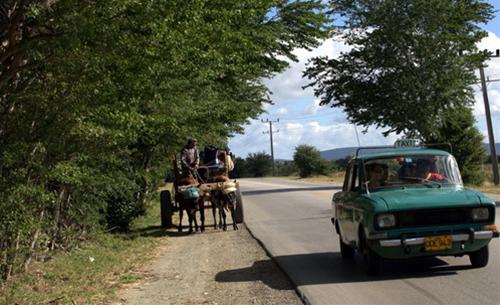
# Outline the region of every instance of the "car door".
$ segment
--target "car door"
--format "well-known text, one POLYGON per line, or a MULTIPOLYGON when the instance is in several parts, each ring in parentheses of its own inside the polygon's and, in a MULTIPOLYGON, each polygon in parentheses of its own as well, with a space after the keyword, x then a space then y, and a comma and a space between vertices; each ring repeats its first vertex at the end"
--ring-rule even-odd
POLYGON ((358 163, 353 161, 349 165, 347 169, 342 192, 339 192, 334 195, 333 200, 335 212, 335 216, 342 238, 345 243, 351 243, 356 241, 356 228, 354 228, 354 211, 353 200, 359 195, 359 177, 358 173, 359 169, 358 163))

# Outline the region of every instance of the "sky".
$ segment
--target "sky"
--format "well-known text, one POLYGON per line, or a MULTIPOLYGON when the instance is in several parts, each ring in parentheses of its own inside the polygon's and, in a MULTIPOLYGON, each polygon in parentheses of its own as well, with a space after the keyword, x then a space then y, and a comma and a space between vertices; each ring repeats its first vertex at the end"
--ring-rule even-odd
MULTIPOLYGON (((272 93, 271 97, 273 105, 265 105, 265 112, 257 119, 246 125, 244 134, 239 134, 230 139, 229 146, 235 155, 244 158, 250 153, 263 152, 270 154, 270 140, 269 135, 262 132, 269 132, 269 124, 260 122, 267 119, 280 122, 273 123, 273 132, 274 154, 275 159, 292 159, 295 147, 301 144, 311 145, 321 150, 326 150, 343 147, 358 146, 358 138, 361 146, 384 145, 392 145, 399 136, 391 135, 384 137, 381 129, 369 128, 367 132, 363 133, 364 127, 354 125, 349 123, 342 109, 325 106, 319 106, 319 99, 315 97, 311 88, 303 90, 302 87, 309 82, 301 77, 308 59, 319 56, 337 57, 341 53, 350 49, 340 41, 330 39, 323 42, 321 46, 311 51, 300 49, 293 51, 298 56, 299 62, 290 62, 290 67, 284 72, 264 81, 272 93)), ((493 0, 489 1, 497 10, 495 18, 482 27, 488 32, 488 37, 479 42, 479 48, 493 51, 500 48, 500 0, 493 0)), ((492 117, 495 141, 500 143, 500 81, 488 83, 488 93, 492 117)), ((474 113, 476 120, 476 125, 484 136, 484 142, 488 141, 485 112, 481 89, 479 85, 474 85, 476 103, 474 107, 474 113)), ((500 79, 500 58, 493 58, 489 62, 484 74, 491 80, 500 79)))

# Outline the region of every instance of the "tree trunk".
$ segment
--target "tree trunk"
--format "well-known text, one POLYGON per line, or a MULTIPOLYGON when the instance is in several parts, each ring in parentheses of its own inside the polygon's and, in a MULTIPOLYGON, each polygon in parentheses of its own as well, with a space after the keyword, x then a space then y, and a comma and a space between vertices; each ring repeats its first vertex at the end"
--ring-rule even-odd
POLYGON ((68 196, 68 187, 66 186, 62 186, 62 188, 59 194, 58 198, 56 202, 56 208, 54 217, 54 221, 53 232, 50 248, 50 250, 54 250, 55 248, 56 241, 59 235, 60 228, 61 222, 61 216, 64 203, 67 200, 68 196))
POLYGON ((8 281, 13 274, 13 272, 17 258, 19 248, 20 238, 21 232, 18 231, 18 233, 16 237, 14 249, 11 260, 6 263, 8 264, 6 276, 6 281, 8 281))
POLYGON ((26 260, 24 266, 24 270, 27 271, 32 259, 34 254, 35 254, 35 247, 36 247, 40 232, 40 229, 41 223, 43 219, 45 210, 43 210, 40 212, 39 221, 40 225, 36 228, 30 247, 30 252, 27 259, 26 260))

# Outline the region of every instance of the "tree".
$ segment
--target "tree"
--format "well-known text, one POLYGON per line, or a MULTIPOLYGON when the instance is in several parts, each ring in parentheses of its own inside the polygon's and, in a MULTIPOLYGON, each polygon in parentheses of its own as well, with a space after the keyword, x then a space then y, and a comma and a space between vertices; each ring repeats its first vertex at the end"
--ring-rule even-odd
POLYGON ((279 176, 289 176, 294 174, 298 172, 298 169, 294 161, 291 161, 286 160, 282 161, 277 161, 275 162, 276 168, 276 170, 279 176))
POLYGON ((484 173, 482 167, 486 159, 486 154, 484 148, 482 147, 483 137, 474 125, 475 120, 470 108, 465 108, 461 109, 456 109, 445 113, 444 124, 439 131, 440 137, 430 138, 429 143, 450 143, 452 146, 453 154, 457 160, 462 176, 464 183, 479 185, 484 181, 484 173))
POLYGON ((335 165, 336 168, 341 171, 345 171, 346 170, 349 163, 352 160, 353 156, 346 156, 346 157, 334 161, 335 165))
POLYGON ((346 19, 345 25, 338 33, 353 48, 336 59, 330 59, 323 57, 314 59, 304 74, 311 80, 310 86, 314 86, 316 95, 321 97, 321 104, 343 108, 351 122, 367 127, 373 125, 387 129, 386 134, 392 132, 418 135, 425 139, 435 136, 440 126, 444 125, 443 114, 451 108, 472 105, 474 101, 472 85, 476 80, 474 72, 485 59, 486 54, 477 50, 476 43, 488 34, 479 28, 479 24, 485 23, 495 15, 492 6, 484 1, 478 0, 465 1, 443 0, 350 1, 342 0, 334 0, 330 2, 333 9, 346 19))
POLYGON ((248 172, 246 163, 245 159, 244 159, 240 157, 236 157, 234 161, 234 164, 235 166, 233 170, 230 174, 232 177, 237 178, 243 178, 248 176, 248 172))
POLYGON ((250 153, 245 160, 247 172, 248 172, 250 176, 255 177, 260 177, 267 176, 271 173, 272 169, 272 157, 264 152, 259 152, 257 153, 250 153))
MULTIPOLYGON (((494 14, 492 6, 485 1, 477 0, 466 1, 438 0, 355 1, 333 0, 331 4, 333 9, 346 18, 345 26, 348 30, 338 32, 353 49, 336 59, 315 58, 304 74, 310 79, 316 95, 321 97, 321 104, 344 109, 350 121, 359 125, 386 128, 385 135, 393 132, 431 142, 436 139, 445 139, 457 136, 456 134, 447 134, 449 127, 456 125, 455 115, 466 115, 474 101, 472 85, 476 80, 475 71, 487 57, 486 53, 478 50, 476 44, 488 34, 478 26, 491 19, 494 14)), ((467 178, 479 175, 477 169, 481 158, 475 157, 470 162, 461 157, 461 166, 467 178)), ((458 138, 465 138, 475 127, 467 125, 467 130, 452 130, 459 133, 458 138)), ((469 151, 464 141, 454 143, 457 151, 469 151)))
POLYGON ((303 144, 296 147, 293 157, 294 162, 297 167, 299 171, 299 176, 303 178, 311 176, 313 174, 325 174, 326 170, 326 163, 321 158, 319 150, 312 146, 303 144))
POLYGON ((223 144, 230 135, 242 131, 242 124, 258 116, 269 101, 262 79, 284 70, 288 65, 287 59, 296 59, 292 51, 297 47, 312 48, 328 35, 327 18, 319 1, 252 0, 236 1, 173 0, 159 1, 127 0, 89 1, 5 0, 0 5, 0 145, 0 210, 9 211, 0 215, 0 281, 25 268, 38 251, 69 249, 87 234, 103 225, 113 229, 117 226, 126 230, 132 220, 143 212, 170 162, 171 154, 178 152, 188 137, 198 137, 201 143, 223 144))

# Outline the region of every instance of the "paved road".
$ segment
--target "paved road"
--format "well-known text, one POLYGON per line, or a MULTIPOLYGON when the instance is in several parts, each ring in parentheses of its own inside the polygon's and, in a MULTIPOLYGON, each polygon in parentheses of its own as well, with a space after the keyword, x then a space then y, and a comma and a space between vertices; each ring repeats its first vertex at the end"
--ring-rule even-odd
POLYGON ((383 275, 376 277, 368 277, 363 271, 361 257, 357 256, 354 262, 346 263, 341 260, 338 238, 333 229, 330 220, 330 201, 333 193, 340 188, 326 184, 308 183, 277 179, 240 179, 245 207, 245 221, 252 234, 263 243, 265 247, 281 266, 295 284, 299 293, 309 304, 479 304, 500 304, 500 240, 494 240, 491 245, 489 266, 481 269, 471 269, 468 257, 456 257, 430 258, 390 262, 385 264, 383 275))

